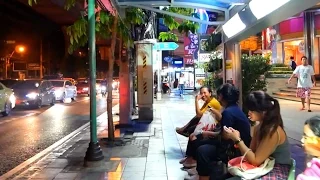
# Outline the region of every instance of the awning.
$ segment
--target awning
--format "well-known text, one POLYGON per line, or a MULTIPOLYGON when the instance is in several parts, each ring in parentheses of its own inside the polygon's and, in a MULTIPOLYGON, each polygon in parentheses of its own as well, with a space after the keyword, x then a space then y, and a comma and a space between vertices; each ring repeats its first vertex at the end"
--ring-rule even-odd
POLYGON ((224 38, 224 42, 239 42, 244 39, 265 29, 278 23, 307 9, 316 5, 320 0, 271 0, 267 1, 263 0, 252 0, 244 9, 240 11, 236 14, 228 21, 223 25, 224 38), (281 3, 284 4, 280 6, 276 10, 272 11, 266 15, 267 11, 276 6, 277 3, 281 3))

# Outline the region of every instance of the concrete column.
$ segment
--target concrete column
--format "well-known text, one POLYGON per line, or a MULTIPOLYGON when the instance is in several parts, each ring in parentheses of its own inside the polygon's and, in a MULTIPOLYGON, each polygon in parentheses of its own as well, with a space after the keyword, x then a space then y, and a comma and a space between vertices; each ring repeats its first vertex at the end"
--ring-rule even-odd
POLYGON ((232 46, 234 46, 234 71, 235 73, 234 77, 235 81, 235 86, 239 88, 240 94, 239 102, 239 106, 242 107, 242 75, 241 58, 241 50, 240 43, 236 43, 232 46))
POLYGON ((314 65, 313 63, 314 45, 315 34, 314 17, 314 12, 306 12, 308 11, 304 12, 304 35, 305 51, 305 55, 308 59, 310 65, 314 65))
POLYGON ((138 102, 139 108, 138 112, 139 116, 139 120, 146 121, 152 121, 153 119, 153 102, 154 98, 153 87, 154 80, 153 71, 153 66, 152 68, 153 62, 153 46, 156 42, 156 40, 152 39, 148 40, 145 40, 137 42, 135 42, 136 44, 136 56, 138 67, 138 102))
POLYGON ((225 43, 224 46, 224 69, 226 81, 226 83, 231 83, 235 85, 235 86, 239 88, 240 92, 239 106, 242 107, 242 77, 241 58, 241 48, 239 43, 225 43))
POLYGON ((120 126, 125 125, 130 125, 131 123, 132 118, 131 114, 132 104, 132 96, 131 89, 133 89, 133 84, 131 79, 131 75, 129 67, 129 62, 125 60, 127 58, 126 57, 122 57, 126 58, 121 60, 119 62, 120 69, 119 70, 119 79, 120 83, 119 94, 120 105, 119 110, 120 122, 120 126))

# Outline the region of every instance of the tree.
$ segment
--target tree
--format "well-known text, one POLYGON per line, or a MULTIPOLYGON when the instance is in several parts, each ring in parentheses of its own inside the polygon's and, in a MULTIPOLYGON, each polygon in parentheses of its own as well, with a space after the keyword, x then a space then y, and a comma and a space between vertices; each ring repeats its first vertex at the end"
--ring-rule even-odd
MULTIPOLYGON (((178 37, 175 33, 171 32, 177 29, 179 33, 185 34, 187 37, 189 32, 196 33, 197 29, 199 28, 199 24, 188 20, 184 20, 180 23, 176 20, 178 19, 168 15, 163 15, 164 20, 164 24, 169 28, 169 32, 160 32, 159 36, 159 40, 164 41, 178 41, 178 37)), ((194 9, 190 8, 170 7, 166 7, 162 10, 166 11, 183 15, 188 16, 198 17, 198 16, 194 11, 194 9)))
MULTIPOLYGON (((107 107, 108 115, 108 132, 109 140, 114 141, 114 136, 112 110, 112 92, 113 70, 113 66, 115 59, 114 54, 117 37, 120 41, 127 49, 134 48, 133 44, 133 40, 142 40, 145 29, 145 24, 148 20, 149 11, 145 11, 140 8, 126 8, 126 18, 122 19, 120 18, 118 13, 113 14, 106 9, 103 9, 96 12, 96 37, 100 39, 109 40, 111 39, 111 45, 109 51, 108 89, 107 107)), ((88 20, 87 15, 82 13, 81 17, 72 25, 67 28, 67 33, 70 38, 70 45, 68 49, 70 54, 79 48, 86 46, 88 39, 87 30, 88 32, 88 20)), ((176 29, 187 34, 190 31, 195 32, 198 27, 198 25, 189 21, 184 21, 180 24, 171 17, 165 15, 165 24, 172 30, 176 29)), ((169 8, 166 10, 186 15, 191 15, 194 9, 178 8, 169 8)), ((69 9, 74 6, 77 0, 65 0, 65 9, 69 9)), ((37 2, 37 0, 28 0, 30 5, 37 2)), ((133 53, 136 51, 129 51, 133 53)))

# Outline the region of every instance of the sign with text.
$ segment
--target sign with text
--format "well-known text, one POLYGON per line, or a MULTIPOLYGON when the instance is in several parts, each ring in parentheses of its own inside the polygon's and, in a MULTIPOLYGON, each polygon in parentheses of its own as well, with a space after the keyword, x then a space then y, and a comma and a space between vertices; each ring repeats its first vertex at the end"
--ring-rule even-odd
POLYGON ((167 51, 172 51, 176 50, 179 46, 177 43, 173 42, 159 42, 155 44, 154 44, 153 48, 154 50, 167 51))
POLYGON ((193 64, 195 63, 193 62, 198 60, 198 55, 199 45, 198 36, 199 35, 190 33, 188 37, 184 37, 184 62, 186 65, 189 64, 193 64))

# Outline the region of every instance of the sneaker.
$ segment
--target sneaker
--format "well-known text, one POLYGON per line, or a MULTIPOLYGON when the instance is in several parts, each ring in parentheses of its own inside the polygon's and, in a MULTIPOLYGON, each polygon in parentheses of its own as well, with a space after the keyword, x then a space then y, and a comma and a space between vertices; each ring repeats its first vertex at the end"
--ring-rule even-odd
POLYGON ((183 179, 188 180, 199 180, 199 176, 197 175, 191 175, 193 176, 188 175, 183 179))
POLYGON ((196 169, 196 167, 192 168, 187 170, 187 171, 190 176, 195 175, 199 174, 198 173, 196 169))

